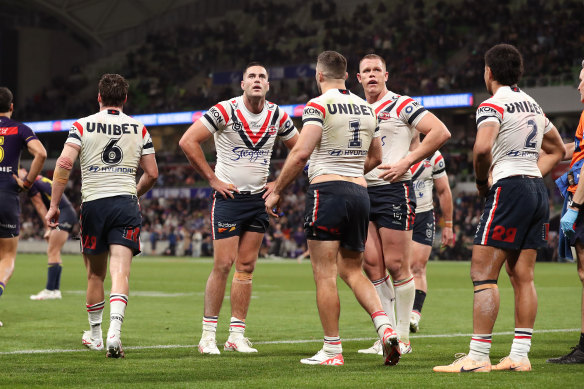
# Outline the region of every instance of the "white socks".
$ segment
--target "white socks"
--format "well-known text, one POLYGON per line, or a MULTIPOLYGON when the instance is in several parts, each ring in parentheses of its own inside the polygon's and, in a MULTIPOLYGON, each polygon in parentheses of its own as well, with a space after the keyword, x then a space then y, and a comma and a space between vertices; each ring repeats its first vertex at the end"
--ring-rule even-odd
POLYGON ((409 343, 409 336, 410 314, 413 308, 415 296, 415 288, 414 277, 412 276, 403 280, 394 281, 395 298, 396 302, 397 332, 401 341, 405 343, 409 343))
POLYGON ((530 350, 531 345, 531 341, 533 330, 532 328, 515 328, 515 336, 512 345, 511 349, 510 356, 513 361, 518 362, 523 358, 527 357, 530 350))
POLYGON ((110 326, 108 332, 108 338, 112 334, 120 335, 121 331, 121 326, 123 322, 125 314, 125 310, 127 305, 128 300, 128 296, 121 294, 110 294, 110 326))
POLYGON ((95 304, 86 304, 86 308, 88 313, 88 320, 90 325, 91 331, 91 339, 102 339, 102 332, 101 327, 103 312, 105 301, 103 301, 95 304))
POLYGON ((492 334, 473 334, 471 339, 470 346, 469 357, 477 361, 481 361, 488 360, 491 347, 492 339, 492 334))
POLYGON ((389 320, 391 327, 395 329, 396 328, 395 309, 395 293, 393 285, 389 275, 386 275, 386 277, 372 282, 379 297, 383 308, 389 320))

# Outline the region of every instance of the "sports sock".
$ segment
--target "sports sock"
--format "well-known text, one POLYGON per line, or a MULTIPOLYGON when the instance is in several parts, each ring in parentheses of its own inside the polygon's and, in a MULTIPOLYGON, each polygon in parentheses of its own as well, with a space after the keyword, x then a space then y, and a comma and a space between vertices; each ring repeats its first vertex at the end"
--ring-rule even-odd
POLYGON ((384 332, 387 327, 391 327, 390 321, 387 315, 384 311, 376 311, 378 312, 374 312, 371 316, 373 323, 378 334, 380 339, 383 339, 384 332))
MULTIPOLYGON (((579 341, 579 345, 580 349, 584 350, 584 333, 581 333, 580 339, 579 341)), ((1 290, 0 293, 1 295, 1 290)))
POLYGON ((205 316, 204 314, 202 324, 203 331, 202 338, 206 337, 211 336, 215 338, 218 322, 218 316, 205 316))
POLYGON ((234 338, 243 337, 245 330, 246 325, 244 321, 239 319, 235 317, 231 317, 230 325, 229 330, 230 333, 230 337, 236 337, 234 338))
POLYGON ((104 309, 105 301, 94 304, 86 304, 86 308, 88 313, 88 319, 91 329, 91 337, 94 339, 101 339, 102 335, 101 325, 102 321, 103 309, 104 309))
POLYGON ((386 277, 372 282, 379 297, 383 308, 386 313, 392 327, 394 329, 396 325, 395 314, 395 293, 392 282, 389 275, 386 275, 386 277))
POLYGON ((335 356, 342 353, 342 346, 340 337, 330 337, 324 336, 324 342, 323 349, 327 354, 331 356, 335 356))
POLYGON ((480 361, 484 360, 489 359, 490 350, 492 341, 492 334, 473 334, 471 339, 470 346, 469 357, 475 360, 480 361))
POLYGON ((124 319, 125 311, 128 301, 128 296, 121 294, 110 294, 110 326, 108 332, 108 338, 111 333, 118 335, 120 335, 121 331, 121 327, 124 319))
POLYGON ((46 287, 47 290, 55 290, 59 289, 60 277, 61 272, 62 268, 60 263, 49 263, 48 267, 48 271, 46 287))
POLYGON ((2 295, 5 289, 5 284, 2 282, 0 282, 0 296, 2 295))
POLYGON ((530 351, 533 329, 529 328, 515 328, 515 336, 512 345, 511 349, 510 356, 512 360, 517 362, 521 360, 522 358, 527 357, 528 352, 530 351))
POLYGON ((413 310, 419 313, 421 313, 426 296, 426 292, 416 289, 415 292, 415 297, 414 301, 413 310))
POLYGON ((415 285, 413 276, 406 279, 395 281, 394 285, 396 300, 396 309, 397 325, 396 329, 401 341, 407 343, 409 342, 409 334, 410 316, 413 306, 415 295, 415 285))

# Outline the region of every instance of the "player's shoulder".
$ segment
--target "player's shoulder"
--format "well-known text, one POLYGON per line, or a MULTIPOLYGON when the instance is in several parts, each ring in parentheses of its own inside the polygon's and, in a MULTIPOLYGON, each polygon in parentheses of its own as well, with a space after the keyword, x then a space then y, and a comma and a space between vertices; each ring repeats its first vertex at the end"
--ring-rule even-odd
POLYGON ((506 97, 499 95, 494 95, 480 103, 477 108, 476 115, 494 114, 498 114, 503 115, 504 111, 504 106, 506 97))

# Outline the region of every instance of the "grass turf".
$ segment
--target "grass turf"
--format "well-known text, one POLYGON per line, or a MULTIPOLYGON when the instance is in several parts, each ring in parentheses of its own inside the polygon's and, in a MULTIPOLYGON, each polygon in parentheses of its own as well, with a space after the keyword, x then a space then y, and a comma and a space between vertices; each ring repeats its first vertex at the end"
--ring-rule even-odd
MULTIPOLYGON (((528 373, 494 372, 487 374, 440 374, 431 372, 433 365, 452 363, 455 352, 468 352, 469 334, 472 330, 472 285, 469 278, 469 263, 433 262, 428 265, 429 293, 424 307, 420 333, 412 335, 413 353, 404 356, 397 366, 385 367, 380 356, 357 354, 357 349, 371 346, 375 335, 370 319, 357 303, 350 290, 339 280, 341 307, 341 326, 345 363, 342 367, 303 366, 298 359, 313 355, 321 346, 322 333, 315 303, 315 288, 309 263, 298 264, 291 261, 260 261, 256 268, 252 301, 248 316, 246 334, 260 351, 256 354, 244 355, 224 352, 219 356, 201 356, 195 347, 200 336, 204 286, 211 267, 210 259, 137 257, 132 268, 130 298, 122 333, 126 354, 123 360, 104 359, 105 352, 90 352, 81 345, 82 330, 88 328, 84 294, 86 284, 83 264, 80 256, 65 256, 62 280, 63 299, 56 301, 30 301, 29 296, 43 288, 46 275, 46 256, 20 254, 17 259, 15 273, 0 301, 0 318, 5 324, 0 330, 0 386, 13 387, 117 386, 138 387, 232 387, 238 385, 254 387, 368 387, 375 385, 409 387, 581 387, 584 376, 582 365, 570 366, 545 364, 547 358, 564 354, 577 343, 579 334, 581 288, 574 265, 538 263, 536 267, 536 282, 539 298, 539 309, 536 330, 552 331, 565 329, 569 331, 535 333, 530 357, 534 370, 528 373)), ((500 277, 501 309, 494 331, 509 333, 494 336, 491 358, 493 363, 508 354, 513 336, 513 293, 504 270, 500 277)), ((228 336, 229 302, 227 297, 219 319, 218 342, 224 342, 228 336)), ((107 307, 104 316, 104 334, 107 329, 107 307)))

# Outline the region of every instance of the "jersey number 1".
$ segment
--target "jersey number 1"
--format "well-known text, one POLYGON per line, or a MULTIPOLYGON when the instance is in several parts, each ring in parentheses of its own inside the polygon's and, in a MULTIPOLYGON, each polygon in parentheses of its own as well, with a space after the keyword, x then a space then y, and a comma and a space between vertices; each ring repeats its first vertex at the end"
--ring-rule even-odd
POLYGON ((349 122, 349 123, 351 134, 352 135, 348 145, 349 148, 360 148, 362 145, 362 141, 360 137, 360 122, 357 120, 353 120, 349 122))

